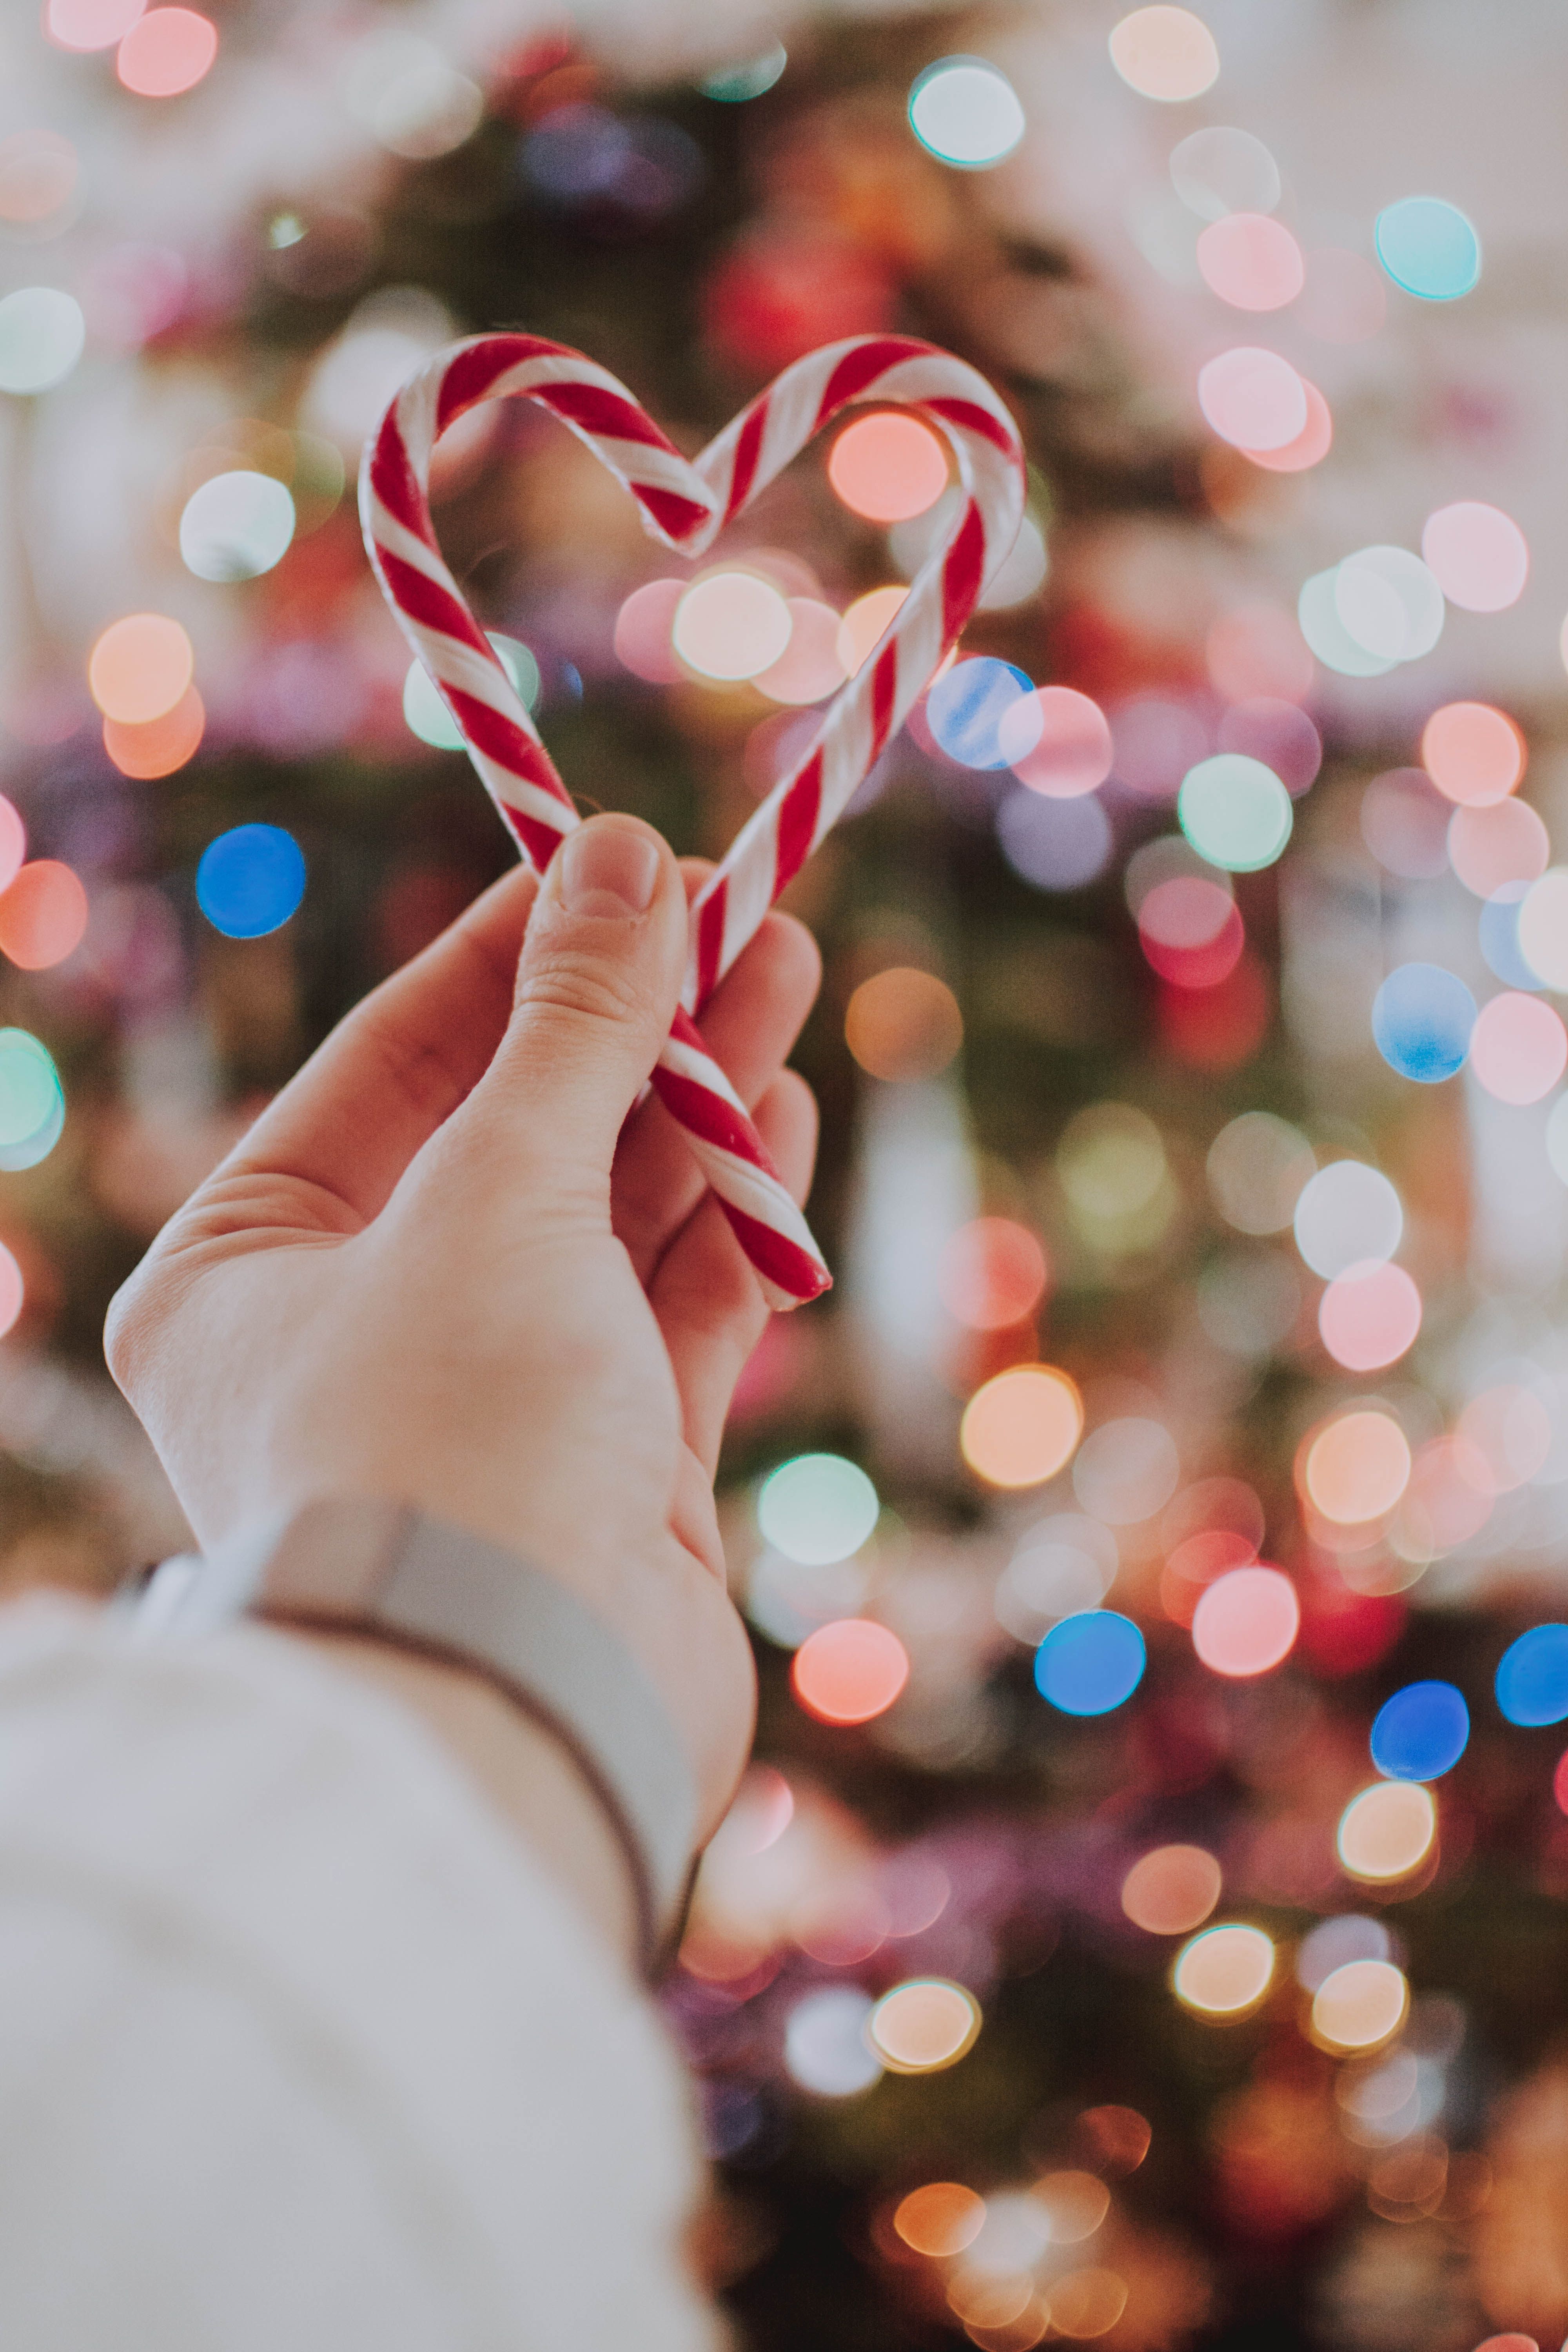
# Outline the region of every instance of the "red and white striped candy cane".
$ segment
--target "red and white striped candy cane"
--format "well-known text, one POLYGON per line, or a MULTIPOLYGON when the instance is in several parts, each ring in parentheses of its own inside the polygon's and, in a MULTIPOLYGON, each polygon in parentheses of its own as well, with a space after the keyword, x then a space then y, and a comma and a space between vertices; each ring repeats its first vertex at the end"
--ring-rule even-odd
POLYGON ((530 718, 440 556, 426 496, 431 453, 442 432, 480 400, 527 395, 559 416, 633 493, 650 535, 695 557, 837 412, 855 401, 911 407, 942 433, 954 450, 963 498, 951 531, 920 572, 881 644, 835 698, 805 754, 749 821, 698 899, 684 998, 651 1083, 681 1128, 773 1306, 790 1307, 821 1294, 831 1276, 730 1081, 706 1049, 692 1019, 832 824, 934 672, 1016 537, 1025 499, 1022 449, 1008 411, 983 378, 952 356, 908 337, 864 337, 827 347, 792 365, 692 463, 683 458, 616 378, 577 352, 533 336, 504 333, 475 337, 436 354, 403 386, 366 446, 360 477, 360 510, 369 558, 403 633, 437 687, 479 773, 524 856, 541 870, 579 816, 530 718))

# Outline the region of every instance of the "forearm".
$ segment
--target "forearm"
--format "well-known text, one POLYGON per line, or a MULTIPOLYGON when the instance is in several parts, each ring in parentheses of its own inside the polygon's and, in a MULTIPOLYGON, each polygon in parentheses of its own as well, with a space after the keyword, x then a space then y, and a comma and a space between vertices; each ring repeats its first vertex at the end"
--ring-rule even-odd
POLYGON ((503 1812, 535 1856, 568 1891, 628 1967, 636 1967, 638 1937, 636 1898, 625 1852, 599 1801, 563 1745, 482 1677, 354 1632, 291 1628, 287 1637, 307 1643, 339 1664, 385 1689, 420 1716, 503 1812))

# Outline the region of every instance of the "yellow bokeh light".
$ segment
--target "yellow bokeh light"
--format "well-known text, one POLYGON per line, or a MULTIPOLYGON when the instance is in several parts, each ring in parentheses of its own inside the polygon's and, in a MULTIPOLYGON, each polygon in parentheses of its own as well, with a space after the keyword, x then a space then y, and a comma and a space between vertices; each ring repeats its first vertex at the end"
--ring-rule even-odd
POLYGON ((1409 2005, 1408 1986, 1402 1971, 1389 1961, 1372 1958, 1351 1961, 1331 1971, 1318 1990, 1312 2001, 1311 2022, 1314 2038, 1335 2052, 1363 2051, 1387 2041, 1403 2025, 1409 2005))
POLYGON ((1430 1851, 1436 1832, 1436 1809, 1430 1791, 1422 1783, 1380 1780, 1352 1800, 1342 1815, 1335 1841, 1339 1858, 1347 1874, 1370 1883, 1384 1883, 1404 1877, 1421 1864, 1430 1851))
POLYGON ((868 2034, 872 2046, 889 2071, 910 2074, 933 2072, 955 2063, 972 2047, 983 2022, 978 2004, 964 1988, 942 1979, 913 1979, 892 1989, 877 2003, 868 2021, 868 2034))
POLYGON ((847 676, 858 674, 886 632, 909 594, 907 587, 889 585, 872 590, 853 602, 841 619, 837 635, 837 655, 847 676))
POLYGON ((1076 1448, 1083 1428, 1083 1406, 1076 1385, 1067 1373, 1050 1366, 1021 1365, 1004 1370, 980 1387, 970 1400, 961 1422, 960 1443, 964 1460, 978 1475, 995 1486, 1013 1489, 1042 1483, 1062 1468, 1076 1448))
POLYGON ((1228 1924, 1206 1930, 1193 1938, 1178 1956, 1173 1974, 1173 1989, 1184 2005, 1203 2016, 1236 2017, 1256 2006, 1268 1990, 1274 1972, 1275 1948, 1270 1937, 1259 1929, 1241 1924, 1228 1924))
POLYGON ((1369 1409, 1343 1414, 1322 1428, 1307 1448, 1302 1475, 1308 1498, 1324 1518, 1340 1525, 1362 1525, 1376 1520, 1394 1508, 1410 1480, 1412 1459, 1409 1444, 1398 1424, 1385 1412, 1369 1409))

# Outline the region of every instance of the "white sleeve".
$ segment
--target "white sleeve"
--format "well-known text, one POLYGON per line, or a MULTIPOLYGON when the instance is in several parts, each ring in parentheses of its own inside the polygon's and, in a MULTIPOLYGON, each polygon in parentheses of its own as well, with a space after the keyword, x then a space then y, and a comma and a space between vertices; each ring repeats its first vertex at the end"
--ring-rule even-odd
POLYGON ((0 2343, 19 2352, 555 2352, 563 2346, 710 2352, 718 2328, 679 2267, 679 2238, 699 2182, 686 2084, 653 2012, 508 1826, 412 1713, 282 1636, 250 1624, 196 1641, 148 1644, 79 1604, 32 1600, 0 1610, 0 2343))

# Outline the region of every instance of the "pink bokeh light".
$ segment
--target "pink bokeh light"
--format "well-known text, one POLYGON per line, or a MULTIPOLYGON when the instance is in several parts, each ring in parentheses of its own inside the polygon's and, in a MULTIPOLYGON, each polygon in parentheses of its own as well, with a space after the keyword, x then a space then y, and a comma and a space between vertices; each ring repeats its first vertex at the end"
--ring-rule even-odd
POLYGON ((1113 757, 1112 733, 1103 711, 1092 698, 1072 688, 1049 685, 1020 698, 1004 714, 998 728, 998 746, 1020 781, 1049 799, 1077 798, 1095 789, 1110 772, 1113 757))
POLYGON ((1259 1564, 1235 1569, 1207 1586, 1194 1610, 1192 1626, 1193 1647, 1202 1663, 1215 1672, 1236 1679, 1265 1674, 1280 1664, 1294 1645, 1300 1625, 1300 1603, 1293 1581, 1279 1570, 1259 1564))
POLYGON ((1568 1034, 1559 1014, 1539 997, 1510 990, 1493 998, 1480 1009, 1471 1037, 1469 1065, 1477 1082, 1496 1099, 1519 1108, 1542 1100, 1558 1082, 1568 1065, 1568 1034))
POLYGON ((1260 347, 1242 346, 1220 353, 1198 373, 1198 400, 1205 417, 1220 438, 1247 452, 1283 450, 1307 430, 1310 415, 1303 380, 1280 354, 1260 347))
POLYGON ((1529 548, 1524 534, 1510 516, 1495 507, 1474 501, 1461 501, 1434 511, 1428 518, 1422 537, 1422 555, 1450 603, 1477 613, 1498 613, 1514 604, 1524 591, 1530 570, 1529 548))
POLYGON ((1421 1326, 1423 1307, 1419 1288, 1404 1268, 1387 1262, 1355 1265, 1328 1284, 1319 1306, 1319 1329, 1328 1354, 1347 1370, 1359 1372, 1380 1370, 1399 1360, 1414 1343, 1421 1326))
POLYGON ((1198 237, 1196 247, 1197 267, 1210 290, 1232 307, 1252 312, 1270 312, 1290 303, 1302 289, 1305 274, 1301 251, 1291 232, 1277 220, 1264 214, 1237 212, 1212 222, 1198 237))

